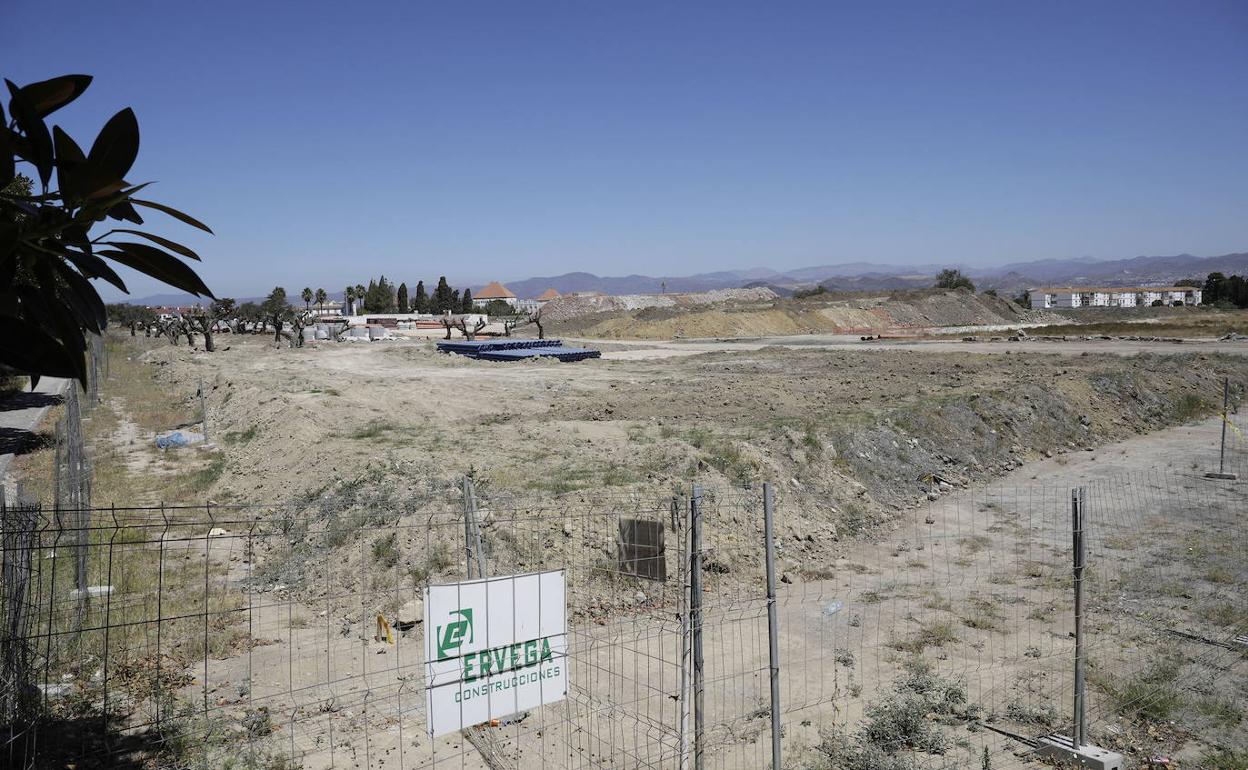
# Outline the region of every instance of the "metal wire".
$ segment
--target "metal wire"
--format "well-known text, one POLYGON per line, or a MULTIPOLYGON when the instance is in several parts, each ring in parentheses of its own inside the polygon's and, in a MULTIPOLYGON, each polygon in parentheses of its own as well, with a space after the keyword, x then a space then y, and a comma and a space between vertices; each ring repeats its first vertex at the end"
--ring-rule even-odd
MULTIPOLYGON (((431 484, 397 504, 370 497, 366 487, 278 505, 92 508, 88 467, 66 424, 63 452, 58 429, 57 504, 53 509, 3 507, 4 704, 9 766, 55 761, 102 767, 133 755, 177 767, 253 766, 432 768, 692 768, 753 768, 770 766, 771 690, 762 488, 701 489, 702 538, 690 541, 687 490, 631 494, 520 495, 485 484, 431 484), (470 563, 476 575, 565 570, 567 585, 569 691, 566 700, 437 739, 427 736, 422 590, 468 577, 470 563), (702 729, 694 732, 690 641, 700 631, 704 652, 702 729), (692 564, 701 564, 699 619, 691 621, 692 564), (393 643, 379 630, 378 615, 393 629, 393 643)), ((1236 699, 1225 683, 1241 677, 1248 577, 1244 483, 1203 477, 1222 448, 1140 474, 1073 465, 1045 478, 964 488, 937 486, 929 503, 858 531, 801 517, 782 493, 776 500, 777 612, 784 760, 796 766, 824 748, 831 729, 858 736, 881 700, 922 676, 965 694, 942 727, 951 740, 944 753, 904 750, 922 767, 975 766, 986 748, 995 768, 1021 766, 1027 738, 1071 729, 1073 690, 1071 488, 1086 487, 1087 717, 1091 742, 1118 745, 1132 714, 1154 709, 1175 690, 1236 699)), ((1242 416, 1228 408, 1227 468, 1245 468, 1242 416)))

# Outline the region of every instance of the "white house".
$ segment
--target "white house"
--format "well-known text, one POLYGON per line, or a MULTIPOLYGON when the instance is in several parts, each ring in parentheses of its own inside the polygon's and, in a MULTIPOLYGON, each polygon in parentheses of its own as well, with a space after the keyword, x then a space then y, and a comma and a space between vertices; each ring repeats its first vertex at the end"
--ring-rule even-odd
POLYGON ((473 301, 483 304, 496 300, 505 302, 515 308, 518 303, 518 298, 513 292, 499 282, 495 281, 489 283, 478 293, 473 295, 473 301))
POLYGON ((1202 289, 1191 287, 1039 287, 1028 290, 1031 309, 1095 307, 1148 307, 1159 301, 1165 305, 1199 305, 1202 300, 1202 289))

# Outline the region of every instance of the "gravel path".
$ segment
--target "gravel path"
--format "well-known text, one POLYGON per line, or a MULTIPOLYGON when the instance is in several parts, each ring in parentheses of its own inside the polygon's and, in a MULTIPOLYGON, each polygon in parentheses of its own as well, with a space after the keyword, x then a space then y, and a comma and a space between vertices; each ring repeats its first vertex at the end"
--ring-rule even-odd
POLYGON ((11 487, 12 481, 9 477, 9 470, 14 456, 30 451, 38 442, 35 429, 52 406, 59 403, 69 383, 67 379, 46 377, 41 379, 36 389, 15 394, 0 401, 0 483, 11 487))

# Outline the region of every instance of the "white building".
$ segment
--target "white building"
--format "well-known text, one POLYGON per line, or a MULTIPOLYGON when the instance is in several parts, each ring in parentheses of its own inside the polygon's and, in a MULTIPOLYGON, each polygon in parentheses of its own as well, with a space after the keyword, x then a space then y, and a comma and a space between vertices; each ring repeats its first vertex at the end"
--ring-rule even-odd
POLYGON ((1035 309, 1094 307, 1147 307, 1159 302, 1166 306, 1189 305, 1199 305, 1202 301, 1202 290, 1194 287, 1041 287, 1028 290, 1030 307, 1035 309))
POLYGON ((344 315, 344 307, 343 303, 331 300, 328 300, 322 304, 313 303, 311 306, 311 313, 316 317, 336 317, 344 315))
POLYGON ((477 294, 473 294, 473 301, 477 303, 486 304, 492 301, 497 300, 505 302, 515 308, 518 303, 518 298, 513 292, 499 282, 495 281, 488 284, 477 294))

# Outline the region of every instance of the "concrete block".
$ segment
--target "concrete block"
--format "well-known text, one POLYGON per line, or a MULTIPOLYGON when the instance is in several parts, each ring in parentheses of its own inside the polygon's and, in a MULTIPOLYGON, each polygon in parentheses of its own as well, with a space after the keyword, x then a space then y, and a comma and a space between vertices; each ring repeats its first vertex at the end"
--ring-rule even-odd
POLYGON ((70 599, 76 601, 88 598, 97 598, 109 596, 114 592, 114 587, 110 585, 105 586, 89 586, 84 590, 74 589, 69 592, 70 599))
POLYGON ((1124 756, 1086 743, 1077 749, 1072 746, 1072 739, 1068 736, 1054 734, 1039 738, 1040 744, 1035 753, 1039 756, 1055 758, 1067 762, 1073 762, 1076 767, 1092 770, 1124 770, 1126 766, 1124 756))

